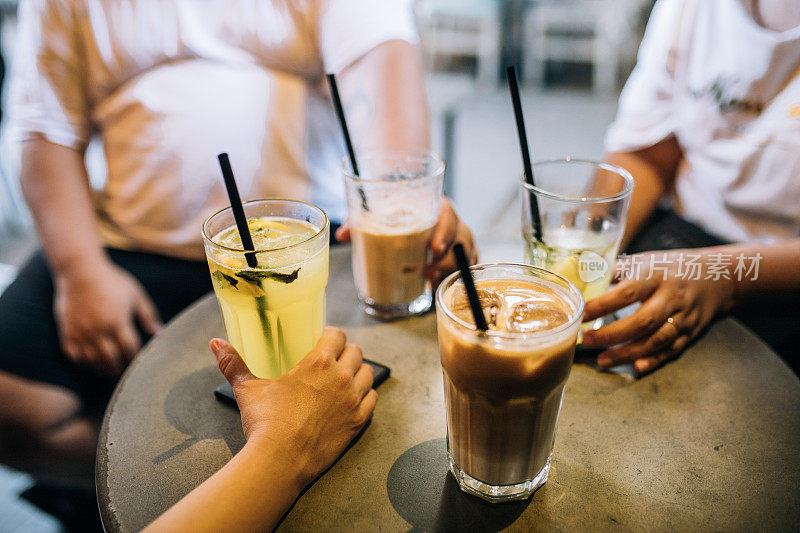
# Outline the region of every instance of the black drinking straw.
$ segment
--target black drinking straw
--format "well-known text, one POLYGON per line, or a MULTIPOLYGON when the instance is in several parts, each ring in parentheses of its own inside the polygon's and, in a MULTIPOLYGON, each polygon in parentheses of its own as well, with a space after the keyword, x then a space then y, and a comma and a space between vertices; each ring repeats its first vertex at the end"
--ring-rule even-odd
POLYGON ((464 250, 462 244, 458 243, 453 246, 456 259, 466 291, 477 330, 486 331, 488 327, 480 302, 479 298, 464 250))
MULTIPOLYGON (((523 116, 515 66, 509 66, 506 70, 515 116, 517 129, 524 167, 525 180, 530 186, 534 186, 533 172, 527 136, 523 116)), ((530 208, 535 239, 541 242, 542 238, 541 222, 538 205, 535 195, 532 191, 529 194, 530 208)))
POLYGON ((242 242, 244 251, 250 251, 245 253, 246 261, 250 268, 257 268, 257 259, 254 251, 255 249, 249 229, 241 200, 227 153, 220 153, 218 157, 232 210, 242 242))
MULTIPOLYGON (((326 75, 332 95, 334 105, 343 134, 348 152, 354 176, 360 176, 359 168, 357 162, 348 127, 346 121, 337 83, 334 74, 330 73, 326 75)), ((359 186, 358 189, 360 195, 362 207, 365 211, 369 211, 366 196, 363 189, 359 186)))

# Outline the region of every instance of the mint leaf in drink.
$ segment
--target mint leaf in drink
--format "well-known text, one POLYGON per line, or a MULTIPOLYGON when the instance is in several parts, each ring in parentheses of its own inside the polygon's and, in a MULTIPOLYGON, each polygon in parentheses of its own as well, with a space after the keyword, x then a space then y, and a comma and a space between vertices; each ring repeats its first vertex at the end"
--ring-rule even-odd
POLYGON ((300 268, 297 269, 289 274, 271 273, 270 276, 273 279, 282 283, 286 283, 286 284, 294 282, 298 277, 300 268))
POLYGON ((287 274, 263 271, 241 271, 236 274, 236 276, 250 283, 258 284, 263 279, 271 279, 278 282, 287 284, 295 281, 299 275, 300 267, 291 273, 287 274))
POLYGON ((237 284, 239 283, 239 280, 219 270, 215 270, 211 276, 216 280, 218 284, 222 285, 226 282, 232 286, 232 287, 237 288, 237 284))
POLYGON ((247 282, 256 284, 260 283, 260 280, 267 277, 260 272, 252 271, 241 271, 236 273, 236 277, 238 277, 247 282))

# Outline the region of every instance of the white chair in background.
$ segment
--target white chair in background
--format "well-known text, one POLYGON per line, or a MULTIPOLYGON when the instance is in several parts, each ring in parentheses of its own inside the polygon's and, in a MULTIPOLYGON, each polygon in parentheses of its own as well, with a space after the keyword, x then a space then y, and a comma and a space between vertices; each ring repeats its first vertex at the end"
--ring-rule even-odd
POLYGON ((435 70, 441 59, 456 57, 475 57, 477 62, 476 77, 478 82, 487 85, 497 84, 501 49, 500 10, 500 0, 416 0, 415 10, 422 43, 423 55, 428 69, 435 70))
POLYGON ((544 80, 548 61, 562 61, 589 62, 593 68, 593 87, 596 93, 612 93, 617 87, 620 66, 625 62, 633 63, 638 45, 638 31, 646 10, 651 2, 647 0, 541 0, 533 5, 526 16, 525 27, 525 79, 541 85, 544 80))

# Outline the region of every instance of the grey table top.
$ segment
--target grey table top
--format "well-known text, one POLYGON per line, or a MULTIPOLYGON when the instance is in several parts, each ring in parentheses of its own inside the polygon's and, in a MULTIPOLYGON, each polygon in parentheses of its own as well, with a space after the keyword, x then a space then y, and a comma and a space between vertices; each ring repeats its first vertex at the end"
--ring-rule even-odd
MULTIPOLYGON (((386 324, 374 321, 357 310, 347 247, 332 250, 328 300, 328 323, 344 328, 350 340, 362 346, 366 356, 391 366, 393 376, 379 388, 379 401, 371 425, 347 453, 303 494, 279 527, 284 530, 444 530, 453 529, 526 531, 533 530, 782 530, 798 528, 800 518, 800 382, 775 354, 738 322, 728 319, 718 322, 678 360, 641 379, 599 372, 587 361, 577 360, 568 382, 549 480, 528 502, 492 505, 460 493, 446 470, 444 405, 434 314, 386 324)), ((105 527, 112 531, 138 531, 225 464, 244 442, 237 411, 216 401, 211 392, 223 379, 206 344, 211 337, 225 335, 215 298, 210 294, 180 315, 144 348, 122 379, 107 410, 98 447, 97 470, 98 499, 105 527)))

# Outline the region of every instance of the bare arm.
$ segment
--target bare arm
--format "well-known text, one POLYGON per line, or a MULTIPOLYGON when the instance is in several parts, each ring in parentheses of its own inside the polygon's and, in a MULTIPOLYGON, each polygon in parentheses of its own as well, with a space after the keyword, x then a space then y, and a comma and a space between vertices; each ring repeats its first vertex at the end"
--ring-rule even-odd
POLYGON ((87 171, 85 166, 83 153, 66 147, 53 144, 41 138, 23 142, 21 176, 22 191, 33 215, 45 253, 56 278, 69 275, 89 275, 108 262, 96 229, 87 171))
POLYGON ((713 253, 723 253, 732 256, 735 264, 735 258, 741 254, 746 258, 755 258, 759 253, 761 257, 759 262, 758 275, 755 279, 749 279, 736 280, 733 295, 732 307, 738 307, 751 304, 763 305, 784 299, 795 299, 800 296, 800 239, 792 239, 781 243, 769 246, 753 244, 737 244, 704 249, 713 253))
POLYGON ((136 318, 144 330, 152 335, 159 327, 158 312, 136 279, 109 261, 96 228, 88 178, 82 152, 48 142, 41 137, 23 143, 21 178, 22 190, 33 214, 45 254, 52 269, 55 289, 54 311, 62 349, 73 362, 89 366, 102 373, 114 375, 119 373, 138 350, 141 340, 134 324, 136 318))
POLYGON ((403 41, 389 41, 376 47, 337 75, 344 105, 356 147, 377 148, 389 150, 429 150, 430 144, 429 119, 422 64, 418 51, 413 45, 403 41))
POLYGON ((653 146, 633 152, 616 152, 607 155, 606 160, 629 171, 634 179, 635 185, 621 247, 623 251, 648 220, 660 200, 670 191, 673 186, 678 166, 682 157, 682 152, 675 138, 670 137, 653 146))
POLYGON ((272 530, 299 495, 304 485, 292 457, 291 450, 281 449, 268 442, 258 442, 254 440, 249 442, 224 467, 195 489, 145 530, 150 532, 161 531, 179 531, 212 532, 225 531, 252 532, 272 530))

